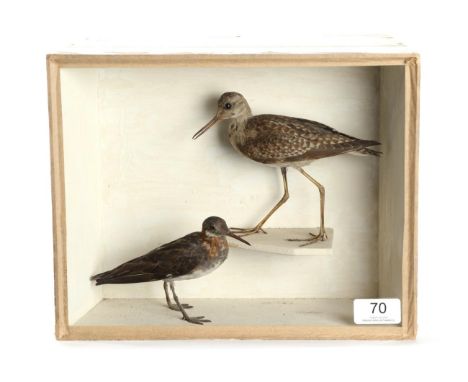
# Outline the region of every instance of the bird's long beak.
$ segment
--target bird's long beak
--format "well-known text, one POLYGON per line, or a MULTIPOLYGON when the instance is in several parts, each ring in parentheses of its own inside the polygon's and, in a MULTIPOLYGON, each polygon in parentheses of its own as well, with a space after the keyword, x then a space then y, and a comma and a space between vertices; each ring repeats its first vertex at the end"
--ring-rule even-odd
POLYGON ((207 124, 198 131, 196 132, 192 138, 192 139, 196 139, 203 134, 219 120, 218 114, 216 114, 207 124))
POLYGON ((230 231, 227 235, 246 244, 250 246, 251 244, 242 238, 238 236, 231 232, 230 231))

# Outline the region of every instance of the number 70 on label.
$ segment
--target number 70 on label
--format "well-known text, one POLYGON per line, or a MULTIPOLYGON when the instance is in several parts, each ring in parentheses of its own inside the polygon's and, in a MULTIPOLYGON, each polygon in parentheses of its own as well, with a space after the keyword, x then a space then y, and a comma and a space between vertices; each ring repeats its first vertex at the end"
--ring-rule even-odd
POLYGON ((354 324, 378 324, 382 325, 389 324, 397 324, 401 323, 401 304, 400 299, 392 298, 386 298, 382 299, 355 299, 353 303, 354 313, 354 324))

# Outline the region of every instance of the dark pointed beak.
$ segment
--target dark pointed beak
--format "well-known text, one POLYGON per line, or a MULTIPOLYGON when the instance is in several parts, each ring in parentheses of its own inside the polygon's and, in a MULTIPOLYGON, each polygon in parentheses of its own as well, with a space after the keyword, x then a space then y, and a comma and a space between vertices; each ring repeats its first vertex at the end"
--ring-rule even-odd
POLYGON ((192 139, 196 139, 203 134, 219 120, 218 114, 216 114, 207 124, 198 131, 196 132, 192 138, 192 139))
POLYGON ((231 232, 230 231, 227 235, 246 244, 250 246, 251 244, 242 238, 238 236, 231 232))

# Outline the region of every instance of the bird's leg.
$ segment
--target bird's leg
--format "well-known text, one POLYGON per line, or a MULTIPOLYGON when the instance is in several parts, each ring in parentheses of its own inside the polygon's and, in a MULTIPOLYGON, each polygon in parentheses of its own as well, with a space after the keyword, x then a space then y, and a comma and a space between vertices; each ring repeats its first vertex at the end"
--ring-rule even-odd
MULTIPOLYGON (((165 293, 166 301, 169 309, 176 311, 180 311, 180 310, 177 304, 173 304, 171 301, 169 294, 169 283, 166 281, 164 281, 164 285, 163 283, 165 293)), ((194 307, 188 304, 181 304, 184 309, 189 309, 194 307)))
POLYGON ((268 213, 255 227, 243 229, 244 228, 236 228, 232 227, 231 229, 234 233, 238 233, 242 236, 253 234, 262 231, 260 232, 267 233, 261 228, 266 222, 276 211, 280 207, 289 199, 288 185, 287 180, 287 168, 282 166, 281 170, 283 181, 284 193, 282 197, 276 205, 268 213))
POLYGON ((316 186, 319 190, 320 196, 320 228, 318 234, 309 233, 313 237, 309 239, 287 239, 290 241, 301 241, 306 242, 302 246, 306 246, 310 244, 314 243, 318 241, 323 241, 327 239, 327 236, 325 231, 324 218, 325 189, 322 185, 301 168, 297 168, 297 170, 316 186))
POLYGON ((175 292, 174 282, 173 281, 169 281, 170 286, 174 300, 183 316, 183 319, 187 321, 188 322, 201 325, 206 322, 212 322, 209 320, 204 318, 204 316, 191 317, 187 315, 182 305, 179 301, 178 297, 175 292))

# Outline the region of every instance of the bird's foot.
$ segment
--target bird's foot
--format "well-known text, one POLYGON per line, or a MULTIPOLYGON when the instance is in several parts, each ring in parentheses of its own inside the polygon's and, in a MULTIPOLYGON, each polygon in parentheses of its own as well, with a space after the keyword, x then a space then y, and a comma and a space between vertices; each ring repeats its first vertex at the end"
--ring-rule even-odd
POLYGON ((202 325, 205 323, 211 322, 211 320, 207 319, 205 319, 205 316, 197 316, 193 317, 185 316, 181 319, 184 320, 190 323, 201 325, 202 325))
POLYGON ((305 243, 300 245, 300 247, 304 247, 315 243, 319 241, 324 241, 328 239, 327 235, 325 231, 321 231, 317 234, 310 233, 308 234, 312 237, 311 238, 305 239, 286 239, 289 241, 305 242, 305 243))
MULTIPOLYGON (((181 311, 179 307, 175 304, 170 304, 169 303, 168 308, 175 311, 181 311)), ((188 304, 181 304, 183 309, 190 309, 194 307, 188 304)))
POLYGON ((266 234, 267 232, 260 227, 262 226, 255 226, 257 227, 249 228, 240 228, 232 227, 230 228, 232 232, 237 234, 242 237, 243 236, 245 236, 258 233, 259 232, 266 234))

